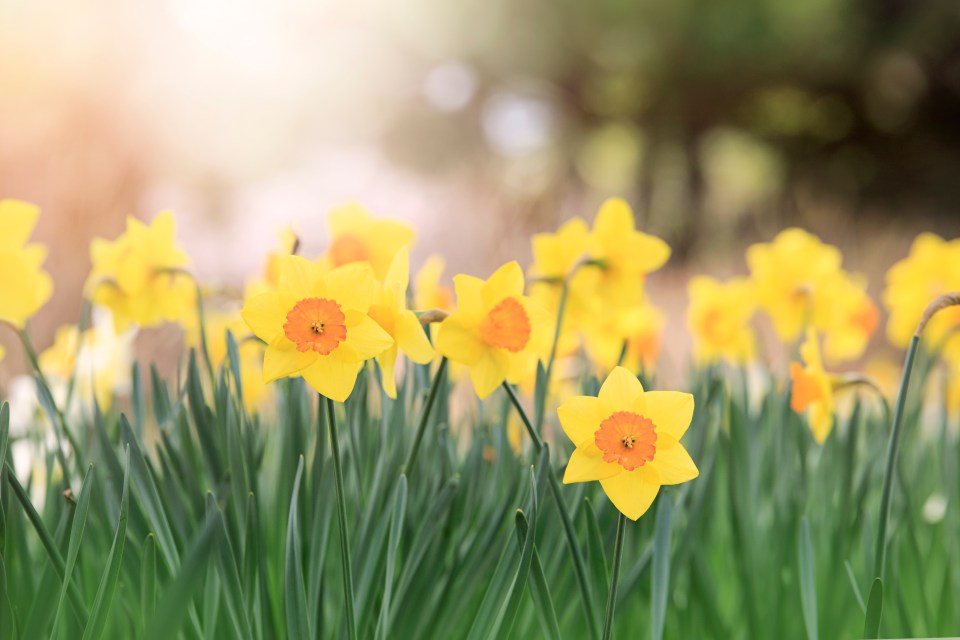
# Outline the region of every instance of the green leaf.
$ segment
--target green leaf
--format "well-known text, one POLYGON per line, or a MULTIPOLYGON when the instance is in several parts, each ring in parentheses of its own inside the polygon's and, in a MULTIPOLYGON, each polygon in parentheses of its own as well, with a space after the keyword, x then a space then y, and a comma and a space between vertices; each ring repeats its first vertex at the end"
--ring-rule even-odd
POLYGON ((312 638, 313 635, 307 610, 305 590, 302 569, 300 539, 297 513, 300 488, 304 464, 304 459, 301 455, 295 477, 290 503, 287 528, 284 568, 284 598, 288 637, 297 638, 312 638))
POLYGON ((661 495, 657 505, 654 540, 652 576, 651 619, 651 637, 655 640, 661 640, 664 630, 666 609, 669 595, 670 561, 670 543, 672 523, 672 503, 669 497, 665 495, 661 495))
POLYGON ((112 606, 120 571, 126 536, 126 529, 128 513, 129 493, 130 451, 128 446, 125 453, 125 472, 121 495, 119 519, 106 566, 99 585, 88 621, 84 629, 83 640, 94 640, 101 637, 105 629, 108 616, 112 606))
POLYGON ((864 638, 879 638, 880 632, 880 626, 883 604, 883 582, 879 577, 874 579, 868 598, 864 628, 864 638))
POLYGON ((589 499, 584 497, 582 503, 583 518, 585 522, 587 545, 587 563, 591 579, 591 586, 595 593, 603 593, 607 590, 610 581, 608 564, 604 549, 604 545, 594 509, 589 499))
POLYGON ((390 529, 385 572, 385 583, 380 615, 380 623, 377 628, 377 638, 390 638, 390 610, 396 562, 402 529, 407 497, 407 483, 406 476, 401 472, 394 494, 393 507, 391 514, 390 529))
MULTIPOLYGON (((536 546, 534 546, 531 568, 531 594, 543 636, 549 640, 560 640, 561 635, 554 605, 536 546)), ((522 545, 527 535, 528 526, 527 521, 522 511, 518 511, 516 518, 516 529, 518 542, 522 545)))
POLYGON ((860 589, 857 583, 854 572, 849 560, 845 560, 844 563, 847 575, 849 579, 854 595, 863 614, 865 615, 866 611, 866 606, 860 589))
POLYGON ((816 593, 815 562, 808 521, 805 517, 801 522, 798 543, 798 553, 800 592, 805 628, 809 640, 818 640, 818 623, 816 593))
POLYGON ((84 533, 91 499, 93 480, 93 466, 91 463, 85 475, 76 508, 72 525, 63 581, 50 633, 57 634, 59 622, 65 600, 71 583, 72 573, 76 563, 84 533))
POLYGON ((156 609, 157 589, 156 562, 156 539, 153 533, 149 533, 145 538, 141 553, 140 576, 140 607, 142 628, 146 629, 149 621, 153 618, 156 609))
POLYGON ((208 513, 214 513, 219 520, 222 528, 222 539, 218 547, 218 565, 219 569, 229 616, 234 628, 234 636, 240 638, 252 638, 253 634, 248 612, 244 602, 239 572, 236 561, 236 557, 228 534, 224 517, 212 494, 207 493, 207 505, 208 513))
POLYGON ((215 546, 220 540, 222 528, 216 514, 208 514, 202 524, 186 553, 180 570, 173 581, 166 589, 163 597, 158 604, 155 615, 150 622, 146 632, 146 640, 168 640, 172 629, 178 629, 187 613, 195 593, 203 582, 207 572, 207 566, 215 546))

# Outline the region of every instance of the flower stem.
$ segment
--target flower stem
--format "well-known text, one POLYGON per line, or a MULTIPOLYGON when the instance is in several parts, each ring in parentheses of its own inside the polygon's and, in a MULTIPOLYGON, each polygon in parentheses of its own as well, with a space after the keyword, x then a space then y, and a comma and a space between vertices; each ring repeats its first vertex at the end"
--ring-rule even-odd
POLYGON ((611 580, 606 608, 605 620, 602 639, 608 640, 612 637, 614 612, 616 600, 623 546, 626 516, 622 513, 619 513, 611 576, 611 580))
MULTIPOLYGON (((572 522, 555 475, 547 472, 548 485, 558 507, 567 541, 574 563, 575 574, 580 588, 584 608, 591 636, 596 638, 597 622, 593 605, 593 600, 583 559, 572 522)), ((509 383, 504 382, 503 386, 519 415, 531 438, 538 453, 543 448, 544 443, 534 428, 515 391, 509 383)))
POLYGON ((535 412, 536 430, 538 432, 542 429, 542 425, 545 417, 545 410, 546 400, 556 357, 569 290, 570 279, 576 270, 576 266, 571 272, 563 281, 559 300, 555 327, 553 339, 545 370, 546 388, 542 394, 538 397, 538 405, 535 412))
POLYGON ((342 566, 344 595, 348 630, 348 637, 352 640, 356 640, 357 636, 356 629, 352 574, 347 527, 343 478, 333 401, 326 397, 327 409, 327 420, 329 428, 335 472, 338 512, 338 519, 342 566))
POLYGON ((413 444, 411 449, 401 470, 401 473, 406 473, 408 477, 412 472, 414 463, 416 459, 428 423, 432 408, 441 386, 443 386, 443 378, 447 365, 448 361, 446 357, 442 357, 439 365, 434 377, 424 405, 413 444))

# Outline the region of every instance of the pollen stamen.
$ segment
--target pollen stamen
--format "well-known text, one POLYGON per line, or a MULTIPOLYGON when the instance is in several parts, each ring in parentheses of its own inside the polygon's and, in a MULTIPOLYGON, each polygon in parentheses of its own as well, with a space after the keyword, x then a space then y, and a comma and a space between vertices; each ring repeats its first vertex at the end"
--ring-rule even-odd
POLYGON ((603 461, 620 464, 627 472, 642 466, 653 459, 656 452, 657 435, 655 425, 649 418, 632 412, 620 411, 614 413, 602 422, 594 437, 595 443, 603 454, 603 461))
POLYGON ((285 336, 294 343, 298 351, 303 352, 312 350, 322 355, 330 354, 346 337, 345 316, 339 304, 332 300, 321 298, 306 298, 298 302, 288 313, 283 328, 285 336))

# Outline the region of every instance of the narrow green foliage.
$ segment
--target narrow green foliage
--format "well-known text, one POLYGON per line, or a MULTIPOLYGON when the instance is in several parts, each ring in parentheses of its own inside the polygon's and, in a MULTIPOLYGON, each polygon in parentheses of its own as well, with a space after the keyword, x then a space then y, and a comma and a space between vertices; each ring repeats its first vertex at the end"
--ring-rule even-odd
POLYGON ((818 625, 814 552, 810 534, 808 521, 804 518, 801 522, 798 540, 798 558, 800 589, 800 593, 803 612, 804 623, 809 640, 818 640, 818 625))
POLYGON ((670 589, 670 544, 673 516, 673 507, 669 495, 661 495, 657 501, 653 550, 651 614, 651 637, 655 640, 660 640, 663 636, 670 589))

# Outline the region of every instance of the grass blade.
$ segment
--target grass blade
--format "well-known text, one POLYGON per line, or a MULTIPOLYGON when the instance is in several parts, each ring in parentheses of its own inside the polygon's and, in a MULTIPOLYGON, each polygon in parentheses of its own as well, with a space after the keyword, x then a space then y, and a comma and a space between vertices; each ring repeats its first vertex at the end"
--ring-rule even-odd
MULTIPOLYGON (((561 636, 555 608, 553 602, 537 548, 534 545, 531 569, 531 594, 543 636, 549 640, 560 640, 561 636)), ((522 545, 527 535, 528 526, 527 521, 522 511, 518 511, 516 518, 516 529, 518 542, 522 545)))
POLYGON ((291 495, 286 537, 286 547, 284 567, 284 599, 287 624, 288 637, 305 638, 313 637, 308 614, 302 568, 300 540, 297 513, 300 489, 304 463, 302 455, 299 462, 291 495))
POLYGON ((71 531, 63 582, 50 633, 56 635, 62 610, 71 582, 72 573, 75 566, 84 532, 88 515, 94 477, 92 472, 93 466, 91 463, 85 475, 77 504, 71 531))
POLYGON ((389 543, 386 562, 384 594, 381 607, 380 618, 380 624, 377 630, 377 637, 384 638, 390 637, 390 608, 397 555, 406 507, 407 493, 407 483, 406 476, 401 473, 394 495, 394 506, 391 516, 389 538, 389 543))
POLYGON ((809 640, 817 640, 818 636, 815 566, 814 553, 807 519, 805 518, 801 521, 798 544, 799 580, 801 601, 805 626, 809 640))
POLYGON ((83 640, 94 640, 101 637, 105 629, 108 615, 112 605, 120 571, 126 536, 126 528, 128 515, 129 495, 130 451, 128 446, 125 455, 125 474, 121 493, 120 512, 116 531, 103 575, 100 582, 88 622, 84 629, 83 640))
POLYGON ((143 629, 147 628, 148 621, 152 619, 155 612, 157 593, 156 564, 156 539, 153 533, 149 533, 145 538, 141 554, 140 593, 141 624, 143 629))
POLYGON ((883 581, 879 578, 875 578, 869 594, 866 612, 864 628, 864 638, 879 638, 880 632, 880 626, 883 603, 883 581))
POLYGON ((662 495, 657 506, 654 539, 652 578, 651 621, 651 637, 655 640, 661 640, 664 630, 666 609, 669 592, 670 564, 670 541, 672 525, 672 501, 666 496, 662 495))

